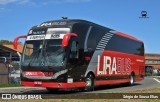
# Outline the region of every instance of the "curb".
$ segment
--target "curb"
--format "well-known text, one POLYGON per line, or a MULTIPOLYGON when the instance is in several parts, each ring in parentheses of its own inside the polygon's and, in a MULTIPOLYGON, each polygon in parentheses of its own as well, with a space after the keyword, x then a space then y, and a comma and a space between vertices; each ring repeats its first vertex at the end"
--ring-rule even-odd
POLYGON ((37 87, 6 87, 4 88, 0 88, 0 90, 11 89, 36 89, 34 88, 39 89, 41 88, 37 87))

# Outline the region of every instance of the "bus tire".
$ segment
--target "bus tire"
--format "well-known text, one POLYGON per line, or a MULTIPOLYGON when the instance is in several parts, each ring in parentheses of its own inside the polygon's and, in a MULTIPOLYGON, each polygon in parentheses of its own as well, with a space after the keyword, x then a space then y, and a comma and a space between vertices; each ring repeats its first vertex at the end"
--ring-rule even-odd
POLYGON ((59 89, 57 88, 45 88, 50 92, 58 92, 59 89))
POLYGON ((134 74, 131 74, 130 76, 130 80, 129 85, 132 86, 133 86, 135 81, 135 77, 134 74))
POLYGON ((85 79, 86 87, 85 85, 84 91, 94 91, 94 78, 92 74, 88 74, 86 78, 85 79))

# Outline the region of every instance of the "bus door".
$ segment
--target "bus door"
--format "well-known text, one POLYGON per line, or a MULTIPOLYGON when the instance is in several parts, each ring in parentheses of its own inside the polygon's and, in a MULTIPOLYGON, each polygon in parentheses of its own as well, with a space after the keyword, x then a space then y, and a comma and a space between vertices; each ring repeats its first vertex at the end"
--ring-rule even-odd
POLYGON ((79 53, 78 42, 77 37, 71 37, 68 45, 66 49, 67 63, 66 67, 68 68, 68 76, 72 81, 70 82, 77 81, 78 78, 79 80, 80 74, 78 74, 79 70, 79 63, 78 65, 79 61, 79 53))

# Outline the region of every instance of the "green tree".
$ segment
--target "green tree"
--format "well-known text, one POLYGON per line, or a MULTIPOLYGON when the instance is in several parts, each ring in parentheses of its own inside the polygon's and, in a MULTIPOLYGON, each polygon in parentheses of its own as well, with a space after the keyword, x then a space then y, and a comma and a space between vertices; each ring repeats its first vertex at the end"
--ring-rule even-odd
MULTIPOLYGON (((13 41, 5 40, 0 40, 0 45, 6 45, 13 44, 13 41)), ((22 44, 22 42, 17 42, 20 44, 22 44)))

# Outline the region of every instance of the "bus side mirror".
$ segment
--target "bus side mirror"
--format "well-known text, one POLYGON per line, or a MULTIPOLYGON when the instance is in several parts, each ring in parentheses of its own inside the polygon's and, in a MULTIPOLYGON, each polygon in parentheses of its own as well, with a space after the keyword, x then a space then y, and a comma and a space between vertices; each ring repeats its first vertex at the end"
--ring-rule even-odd
POLYGON ((17 49, 18 42, 19 38, 27 38, 27 36, 19 36, 15 38, 13 44, 14 49, 17 49))
POLYGON ((68 34, 64 35, 63 39, 62 40, 62 47, 64 48, 68 46, 69 41, 72 36, 75 37, 77 37, 77 34, 73 33, 68 34))

